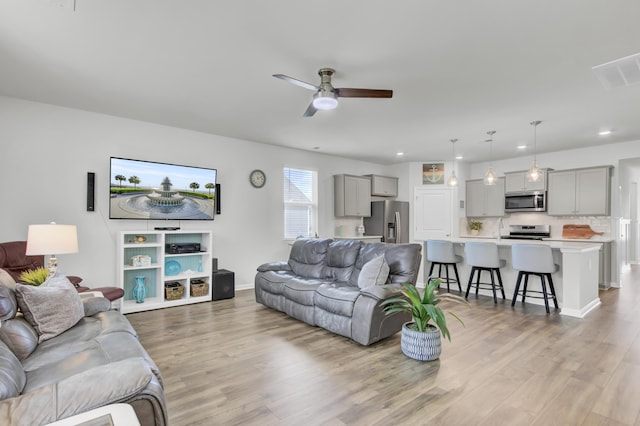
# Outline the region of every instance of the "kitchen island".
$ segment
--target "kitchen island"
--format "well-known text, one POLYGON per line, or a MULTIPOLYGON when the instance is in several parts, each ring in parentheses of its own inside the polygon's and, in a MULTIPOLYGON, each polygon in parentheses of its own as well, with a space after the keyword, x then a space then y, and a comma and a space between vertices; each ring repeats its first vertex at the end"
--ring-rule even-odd
MULTIPOLYGON (((460 237, 450 239, 454 244, 456 254, 465 257, 464 246, 467 242, 478 241, 495 242, 498 246, 499 256, 506 261, 506 266, 500 270, 506 295, 510 303, 514 291, 518 272, 511 267, 511 245, 516 244, 541 244, 551 246, 554 262, 560 266, 559 271, 552 275, 560 309, 560 314, 575 317, 582 318, 600 304, 598 292, 599 270, 599 251, 602 243, 590 243, 567 241, 531 241, 473 237, 469 238, 460 237)), ((466 290, 468 280, 471 268, 463 262, 458 265, 462 288, 466 290)), ((530 280, 530 286, 538 286, 540 281, 533 276, 530 280)), ((525 303, 542 304, 541 300, 527 298, 525 303)), ((425 260, 424 268, 426 281, 429 268, 429 262, 425 260)), ((423 260, 427 258, 426 252, 427 248, 425 241, 424 246, 423 260)), ((483 273, 482 281, 488 281, 488 274, 483 273)), ((480 290, 480 294, 490 295, 490 291, 480 290)), ((517 307, 522 299, 518 298, 517 307)), ((475 297, 470 294, 469 298, 475 297)))

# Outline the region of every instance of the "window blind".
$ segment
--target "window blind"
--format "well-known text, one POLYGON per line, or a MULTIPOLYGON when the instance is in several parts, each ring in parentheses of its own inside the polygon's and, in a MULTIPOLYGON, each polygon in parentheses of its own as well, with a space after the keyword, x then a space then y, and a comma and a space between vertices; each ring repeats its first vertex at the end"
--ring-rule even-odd
POLYGON ((315 171, 290 168, 285 167, 284 170, 284 231, 286 239, 294 239, 300 237, 312 237, 316 235, 317 229, 316 211, 317 209, 317 174, 315 171))

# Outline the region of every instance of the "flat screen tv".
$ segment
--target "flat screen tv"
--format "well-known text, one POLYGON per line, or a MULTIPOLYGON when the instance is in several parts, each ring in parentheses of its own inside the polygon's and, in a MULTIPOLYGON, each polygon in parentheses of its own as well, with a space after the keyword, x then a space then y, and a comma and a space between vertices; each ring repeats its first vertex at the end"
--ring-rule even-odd
POLYGON ((110 219, 178 220, 214 220, 215 206, 216 169, 111 157, 110 162, 110 198, 109 215, 110 219))

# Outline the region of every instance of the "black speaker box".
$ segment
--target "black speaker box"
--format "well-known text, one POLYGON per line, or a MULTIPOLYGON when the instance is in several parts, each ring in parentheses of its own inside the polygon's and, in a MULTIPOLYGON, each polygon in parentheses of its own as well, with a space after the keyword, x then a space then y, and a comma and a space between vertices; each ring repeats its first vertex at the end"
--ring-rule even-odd
POLYGON ((87 172, 87 189, 86 208, 89 213, 95 211, 95 172, 87 172))
POLYGON ((216 184, 215 189, 215 213, 217 214, 221 214, 221 188, 220 184, 216 184))
POLYGON ((216 258, 212 258, 212 272, 214 273, 218 271, 218 259, 216 258))
POLYGON ((233 298, 235 295, 235 285, 234 272, 222 269, 212 274, 212 301, 233 298))

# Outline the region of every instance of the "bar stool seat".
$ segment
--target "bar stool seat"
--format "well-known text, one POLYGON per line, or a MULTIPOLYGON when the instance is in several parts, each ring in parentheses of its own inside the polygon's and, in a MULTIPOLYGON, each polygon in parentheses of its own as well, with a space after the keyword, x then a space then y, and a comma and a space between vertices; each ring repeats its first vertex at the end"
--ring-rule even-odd
POLYGON ((490 242, 467 242, 465 246, 466 264, 472 267, 464 298, 468 298, 471 287, 475 285, 475 293, 477 297, 480 288, 492 290, 493 294, 494 303, 497 303, 497 298, 496 289, 500 290, 503 300, 506 299, 500 271, 500 269, 506 265, 506 261, 499 258, 497 244, 490 242), (490 273, 491 282, 480 282, 482 270, 490 273), (494 273, 499 283, 496 285, 494 273), (476 283, 473 282, 474 275, 476 275, 476 283))
POLYGON ((441 240, 427 240, 427 260, 431 262, 429 273, 429 278, 439 278, 445 280, 447 287, 447 291, 450 291, 450 282, 456 282, 461 293, 462 289, 456 264, 461 263, 464 259, 460 256, 455 254, 453 244, 451 241, 441 240), (449 266, 452 266, 455 274, 455 279, 449 277, 449 266), (435 265, 438 265, 438 276, 432 276, 435 265), (445 266, 445 277, 442 276, 442 267, 445 266))
POLYGON ((512 268, 519 271, 516 285, 512 301, 512 306, 514 306, 517 299, 518 295, 522 295, 522 303, 524 303, 526 297, 544 299, 545 308, 547 313, 550 313, 549 304, 549 298, 552 298, 556 309, 559 308, 552 278, 552 273, 557 272, 560 267, 553 260, 552 251, 549 246, 540 244, 514 244, 512 247, 512 268), (529 275, 535 275, 540 277, 541 287, 541 291, 536 291, 528 289, 528 281, 529 275), (524 276, 524 286, 522 291, 520 291, 521 280, 524 276), (529 293, 539 294, 541 296, 531 296, 529 293))

